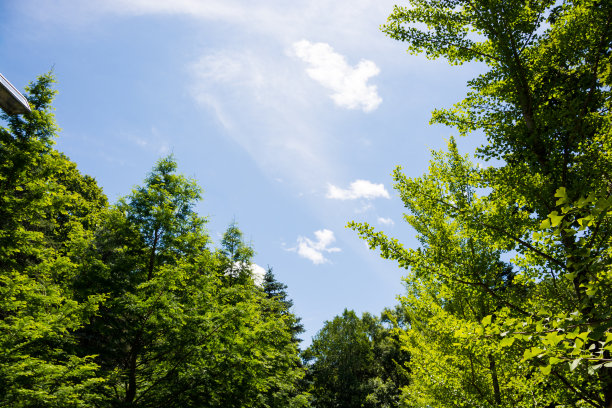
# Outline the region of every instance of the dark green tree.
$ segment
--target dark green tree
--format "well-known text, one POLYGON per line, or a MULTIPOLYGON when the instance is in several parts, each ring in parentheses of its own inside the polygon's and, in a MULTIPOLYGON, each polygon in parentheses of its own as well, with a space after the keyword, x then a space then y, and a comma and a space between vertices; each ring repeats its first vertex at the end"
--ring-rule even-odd
POLYGON ((185 392, 197 389, 205 378, 196 381, 184 373, 194 370, 192 364, 203 350, 205 340, 215 332, 220 316, 214 310, 215 303, 210 301, 215 291, 214 260, 211 251, 206 248, 208 237, 204 229, 205 220, 196 214, 193 207, 200 198, 200 191, 195 182, 176 173, 176 163, 171 156, 159 161, 144 183, 102 216, 96 232, 87 237, 80 252, 83 267, 77 284, 83 298, 93 291, 105 293, 109 298, 97 317, 80 334, 82 348, 98 355, 107 379, 105 390, 107 403, 111 405, 142 406, 160 405, 175 406, 184 403, 185 392))
POLYGON ((406 355, 401 352, 397 338, 389 328, 383 326, 380 319, 366 313, 360 318, 352 311, 344 310, 343 314, 326 323, 313 339, 312 345, 302 353, 307 365, 307 380, 312 398, 312 405, 317 408, 336 407, 399 407, 400 388, 407 382, 404 367, 406 355))
POLYGON ((291 387, 301 376, 297 346, 292 343, 289 318, 269 313, 274 303, 254 283, 251 276, 251 257, 254 251, 242 241, 242 233, 234 223, 225 234, 221 250, 213 251, 207 247, 209 239, 204 229, 204 221, 192 209, 199 198, 199 189, 194 182, 176 173, 176 162, 170 157, 160 160, 144 183, 102 216, 96 231, 83 241, 80 290, 96 290, 107 294, 109 298, 92 323, 80 332, 84 350, 97 354, 107 382, 102 389, 107 406, 147 407, 152 406, 185 407, 266 406, 271 396, 278 402, 275 406, 302 406, 305 399, 291 387))
POLYGON ((294 315, 291 310, 293 306, 293 300, 288 295, 286 291, 287 285, 277 280, 271 267, 268 268, 263 278, 262 288, 268 299, 274 300, 275 312, 284 317, 288 317, 288 321, 292 336, 293 341, 298 345, 301 340, 298 336, 304 332, 304 327, 300 318, 294 315))

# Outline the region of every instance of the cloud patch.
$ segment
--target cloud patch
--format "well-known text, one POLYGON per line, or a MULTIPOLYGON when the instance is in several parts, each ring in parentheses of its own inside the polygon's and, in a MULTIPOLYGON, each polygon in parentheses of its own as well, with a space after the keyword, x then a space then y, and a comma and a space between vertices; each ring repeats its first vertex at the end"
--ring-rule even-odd
POLYGON ((390 199, 390 196, 383 184, 376 184, 366 180, 356 180, 350 184, 349 189, 343 189, 329 183, 326 198, 332 199, 343 200, 368 199, 381 198, 390 199))
POLYGON ((250 265, 251 269, 252 277, 255 284, 260 287, 263 285, 264 277, 266 273, 266 269, 254 263, 250 265))
POLYGON ((378 220, 378 223, 385 225, 393 226, 394 225, 394 221, 390 218, 378 217, 377 222, 378 220))
POLYGON ((296 56, 309 65, 306 72, 311 78, 332 91, 331 98, 337 106, 349 109, 361 109, 365 112, 370 112, 376 109, 382 103, 382 99, 378 94, 376 86, 367 84, 370 78, 379 74, 380 70, 374 62, 367 60, 362 60, 354 67, 350 66, 343 55, 336 53, 328 43, 312 43, 306 40, 302 40, 292 44, 292 50, 296 56))
POLYGON ((297 247, 291 248, 288 250, 296 252, 302 257, 308 259, 316 265, 330 262, 324 255, 327 253, 341 252, 340 248, 330 246, 336 241, 333 231, 326 229, 314 231, 315 241, 305 237, 299 236, 297 240, 297 247))

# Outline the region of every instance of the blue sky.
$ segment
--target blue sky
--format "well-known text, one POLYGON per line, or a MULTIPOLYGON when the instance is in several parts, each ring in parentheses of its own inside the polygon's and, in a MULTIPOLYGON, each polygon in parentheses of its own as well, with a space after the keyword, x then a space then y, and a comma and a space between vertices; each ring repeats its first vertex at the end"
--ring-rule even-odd
MULTIPOLYGON (((390 173, 399 164, 410 177, 426 172, 430 149, 441 149, 453 132, 448 128, 428 125, 431 110, 458 102, 466 92, 466 81, 478 74, 478 66, 451 67, 444 61, 431 61, 406 54, 404 45, 384 36, 379 29, 396 3, 385 0, 285 1, 273 0, 3 0, 0 5, 0 72, 19 88, 53 67, 57 78, 56 117, 62 130, 56 146, 78 164, 81 171, 95 177, 113 202, 142 181, 157 159, 173 152, 181 172, 196 179, 205 191, 198 210, 209 218, 208 230, 216 241, 234 219, 256 250, 255 264, 272 267, 278 279, 289 286, 288 291, 307 330, 304 345, 329 320, 346 308, 378 314, 385 306, 393 306, 402 290, 402 270, 368 249, 346 225, 349 220, 365 221, 415 247, 414 233, 402 220, 402 205, 393 188, 390 173)), ((471 152, 482 140, 474 137, 459 140, 462 151, 471 152)))

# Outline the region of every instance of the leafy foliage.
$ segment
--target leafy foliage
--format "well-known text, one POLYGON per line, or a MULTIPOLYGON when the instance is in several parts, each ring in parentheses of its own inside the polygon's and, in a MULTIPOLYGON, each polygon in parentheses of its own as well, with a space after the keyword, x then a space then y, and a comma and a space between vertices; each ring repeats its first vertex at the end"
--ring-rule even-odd
POLYGON ((476 166, 459 154, 454 140, 450 140, 448 153, 435 152, 428 175, 415 179, 406 178, 399 167, 394 173, 395 185, 409 213, 404 218, 416 231, 422 247, 410 250, 366 224, 350 223, 371 246, 409 271, 406 277, 407 294, 401 299, 411 325, 400 338, 410 354, 411 384, 404 390, 406 403, 416 406, 612 406, 611 334, 609 289, 612 270, 610 260, 610 128, 611 6, 605 1, 427 1, 413 0, 410 7, 396 7, 383 29, 390 37, 407 42, 410 51, 448 59, 451 64, 482 62, 490 69, 468 83, 471 89, 466 98, 450 109, 435 110, 431 122, 454 126, 462 136, 476 131, 483 132, 488 142, 477 151, 477 158, 498 161, 489 167, 476 166))
POLYGON ((104 299, 104 294, 94 294, 78 301, 72 297, 68 282, 77 272, 77 267, 68 256, 75 243, 70 235, 73 231, 91 229, 93 215, 106 205, 106 199, 92 178, 81 175, 67 158, 52 149, 53 142, 57 129, 50 106, 54 93, 50 88, 53 78, 51 74, 46 74, 28 88, 28 99, 33 111, 21 117, 3 117, 8 123, 8 128, 0 128, 0 252, 0 404, 14 406, 45 406, 52 407, 87 406, 97 398, 92 389, 105 380, 96 375, 97 366, 92 355, 82 355, 74 350, 74 331, 85 325, 104 299))
POLYGON ((32 112, 22 117, 3 117, 9 127, 0 129, 0 363, 0 405, 16 407, 120 407, 215 407, 238 406, 263 407, 299 407, 307 405, 309 398, 296 387, 303 375, 295 335, 301 331, 299 320, 289 310, 290 304, 282 292, 286 287, 277 282, 278 293, 273 297, 254 284, 250 271, 253 250, 242 241, 242 232, 232 223, 219 250, 211 249, 204 219, 193 210, 202 193, 195 181, 176 173, 177 165, 172 156, 160 159, 143 184, 112 207, 91 177, 81 175, 74 164, 51 147, 58 129, 50 112, 53 76, 48 73, 28 88, 32 112))
POLYGON ((354 312, 345 309, 343 314, 326 323, 313 339, 312 345, 302 353, 308 365, 307 379, 310 384, 309 388, 313 398, 312 405, 319 408, 332 407, 397 407, 399 403, 399 388, 407 383, 402 364, 407 360, 406 354, 400 350, 397 338, 388 328, 384 327, 380 319, 366 313, 360 319, 354 312))

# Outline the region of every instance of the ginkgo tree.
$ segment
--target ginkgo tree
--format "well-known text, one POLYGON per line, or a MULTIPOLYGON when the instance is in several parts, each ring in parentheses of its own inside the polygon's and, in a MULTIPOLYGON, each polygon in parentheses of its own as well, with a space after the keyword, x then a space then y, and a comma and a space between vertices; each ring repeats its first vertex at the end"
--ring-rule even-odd
POLYGON ((611 321, 610 200, 612 178, 610 92, 611 77, 612 3, 599 1, 413 0, 408 7, 396 6, 382 30, 392 38, 407 42, 410 52, 423 53, 430 58, 445 58, 454 65, 478 61, 489 69, 469 82, 470 93, 452 108, 435 110, 431 122, 452 126, 463 136, 479 130, 487 140, 476 152, 478 160, 498 160, 492 165, 477 168, 459 157, 452 142, 447 159, 436 156, 429 174, 419 179, 407 179, 399 168, 394 174, 397 189, 409 212, 406 218, 420 236, 422 247, 411 251, 366 224, 350 224, 385 257, 396 259, 402 267, 409 268, 405 305, 414 314, 405 340, 414 356, 410 364, 415 386, 406 391, 422 406, 451 404, 454 395, 467 406, 573 406, 612 407, 611 321), (446 361, 456 374, 432 367, 446 361))

